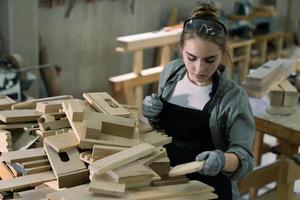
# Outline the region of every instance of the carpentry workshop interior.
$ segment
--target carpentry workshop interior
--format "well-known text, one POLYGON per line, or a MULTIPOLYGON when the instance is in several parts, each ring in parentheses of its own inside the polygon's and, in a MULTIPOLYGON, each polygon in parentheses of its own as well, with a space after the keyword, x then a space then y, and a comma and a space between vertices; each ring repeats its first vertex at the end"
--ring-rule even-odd
POLYGON ((0 0, 0 199, 43 200, 193 200, 219 199, 228 200, 300 200, 300 105, 299 101, 300 81, 300 0, 82 0, 0 0))

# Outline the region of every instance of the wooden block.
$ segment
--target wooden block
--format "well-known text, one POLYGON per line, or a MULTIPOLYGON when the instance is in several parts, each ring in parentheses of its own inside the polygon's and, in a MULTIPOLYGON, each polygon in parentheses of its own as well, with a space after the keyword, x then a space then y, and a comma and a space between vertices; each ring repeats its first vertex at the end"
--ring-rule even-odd
POLYGON ((14 151, 2 153, 1 157, 0 158, 1 161, 6 161, 12 163, 27 161, 42 159, 46 158, 46 154, 43 148, 35 148, 33 149, 24 150, 18 151, 14 151))
POLYGON ((117 196, 120 196, 124 194, 125 190, 125 184, 116 183, 111 177, 106 174, 101 174, 103 175, 94 175, 89 186, 89 191, 101 194, 117 196))
POLYGON ((101 174, 105 173, 110 170, 112 170, 121 166, 127 164, 145 156, 151 154, 154 150, 155 149, 152 145, 145 143, 143 143, 132 147, 128 149, 114 154, 105 158, 96 161, 89 166, 89 169, 96 173, 97 174, 101 174))
POLYGON ((8 180, 4 180, 0 181, 0 192, 6 191, 10 191, 12 190, 26 188, 30 186, 35 186, 43 183, 44 182, 55 180, 56 178, 53 172, 42 172, 44 173, 40 173, 31 175, 23 176, 8 180))
POLYGON ((125 147, 119 147, 108 145, 94 145, 92 154, 92 158, 95 160, 101 159, 116 153, 124 150, 129 149, 125 147))
POLYGON ((29 100, 24 102, 17 103, 13 105, 12 104, 12 109, 36 109, 36 106, 37 102, 47 102, 61 100, 73 99, 73 97, 69 95, 61 95, 63 96, 58 96, 45 98, 29 100))
POLYGON ((278 85, 274 87, 273 87, 268 94, 268 96, 270 100, 270 105, 275 106, 283 106, 284 100, 284 90, 278 85))
POLYGON ((44 143, 44 147, 46 152, 52 168, 57 178, 59 185, 60 188, 65 187, 69 187, 85 183, 88 179, 88 172, 86 169, 85 164, 81 161, 79 157, 79 153, 77 149, 74 149, 67 152, 60 153, 60 154, 55 151, 52 147, 48 146, 48 144, 44 143), (74 180, 71 180, 73 176, 74 180))
POLYGON ((52 130, 63 129, 70 128, 70 124, 68 120, 68 119, 65 118, 65 119, 58 120, 45 122, 40 122, 39 120, 39 126, 42 131, 47 131, 52 130))
POLYGON ((149 155, 144 157, 140 159, 139 158, 139 162, 143 164, 144 165, 148 166, 160 159, 167 156, 166 149, 161 147, 156 147, 158 148, 155 148, 154 152, 149 155))
POLYGON ((144 182, 148 182, 153 179, 151 178, 153 174, 149 169, 142 164, 138 162, 133 162, 128 164, 127 164, 113 170, 108 171, 107 174, 111 176, 116 182, 121 183, 128 183, 141 182, 146 181, 144 182))
POLYGON ((12 105, 16 103, 16 101, 15 101, 9 97, 7 96, 0 96, 0 110, 10 110, 12 105))
POLYGON ((101 138, 100 140, 90 139, 84 138, 80 140, 80 142, 79 147, 83 149, 93 149, 93 146, 98 144, 99 145, 109 145, 123 147, 131 147, 136 145, 140 143, 138 140, 133 139, 129 139, 121 137, 109 135, 103 134, 101 134, 101 138))
POLYGON ((68 107, 72 122, 73 121, 81 122, 83 120, 84 112, 84 107, 80 102, 76 101, 70 101, 68 107))
POLYGON ((87 119, 85 135, 86 138, 93 139, 99 139, 102 127, 102 124, 98 115, 98 113, 94 112, 93 111, 87 119))
POLYGON ((112 115, 123 116, 129 116, 130 114, 129 112, 107 93, 105 92, 101 92, 99 93, 84 93, 83 96, 97 111, 102 112, 106 114, 112 115))
POLYGON ((21 129, 28 128, 37 127, 38 125, 38 123, 18 123, 16 124, 0 124, 0 129, 6 129, 4 130, 15 129, 21 129))
POLYGON ((160 176, 163 178, 168 176, 168 174, 171 168, 170 165, 170 159, 169 161, 168 157, 163 157, 165 158, 162 158, 150 164, 149 167, 154 171, 160 176))
POLYGON ((51 165, 49 164, 50 165, 39 166, 28 168, 25 169, 25 174, 22 175, 25 175, 35 174, 48 171, 52 170, 51 169, 51 165))
POLYGON ((182 175, 192 173, 199 171, 203 168, 204 162, 205 161, 199 161, 201 162, 195 161, 193 162, 187 163, 179 165, 178 165, 174 167, 170 170, 169 175, 170 177, 182 175))
POLYGON ((49 164, 49 160, 47 159, 39 159, 41 160, 28 161, 20 162, 20 165, 25 168, 30 168, 35 167, 48 165, 49 164))
POLYGON ((30 122, 37 121, 37 120, 41 115, 41 113, 35 110, 31 110, 27 109, 29 110, 10 110, 0 111, 0 120, 6 123, 10 123, 25 122, 30 122))
POLYGON ((152 181, 151 185, 154 186, 162 186, 166 185, 181 184, 187 183, 190 181, 185 177, 187 176, 178 176, 174 177, 164 177, 164 178, 160 180, 152 181))
POLYGON ((60 109, 62 109, 62 101, 52 101, 48 102, 38 102, 36 105, 36 110, 42 113, 55 113, 59 112, 60 109))
POLYGON ((43 138, 51 136, 60 134, 68 132, 70 129, 66 128, 68 129, 64 129, 52 130, 48 131, 36 130, 36 134, 43 138))
POLYGON ((96 121, 100 121, 102 124, 101 133, 123 137, 129 138, 133 138, 134 131, 136 123, 137 122, 133 119, 123 117, 115 116, 108 115, 100 113, 96 113, 95 116, 95 118, 99 119, 96 121))
POLYGON ((6 180, 11 179, 15 177, 11 170, 7 166, 4 162, 0 162, 0 176, 2 180, 6 180))
POLYGON ((280 83, 280 87, 283 89, 284 93, 283 107, 284 106, 295 106, 299 103, 298 102, 299 97, 297 89, 288 81, 290 80, 285 79, 284 81, 280 83))
POLYGON ((72 132, 66 132, 68 133, 64 133, 47 137, 44 140, 45 144, 46 143, 58 152, 66 152, 73 149, 78 147, 79 145, 79 143, 74 133, 72 132))
POLYGON ((0 130, 0 152, 5 152, 12 151, 12 136, 10 132, 5 130, 0 130))
POLYGON ((165 134, 161 132, 153 131, 145 133, 144 133, 140 136, 142 141, 158 147, 161 146, 168 144, 172 142, 172 137, 170 137, 165 134))

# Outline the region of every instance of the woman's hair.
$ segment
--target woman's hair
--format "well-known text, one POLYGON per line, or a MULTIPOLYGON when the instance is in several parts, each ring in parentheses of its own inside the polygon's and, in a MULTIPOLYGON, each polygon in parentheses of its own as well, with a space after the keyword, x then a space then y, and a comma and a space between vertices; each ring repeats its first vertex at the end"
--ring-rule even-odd
POLYGON ((181 47, 183 47, 185 40, 191 39, 197 37, 203 40, 208 40, 218 45, 226 56, 230 63, 230 57, 229 52, 227 47, 226 36, 227 32, 226 28, 222 22, 218 18, 217 12, 217 8, 215 7, 214 3, 210 2, 211 3, 205 2, 198 2, 192 13, 191 17, 185 20, 182 33, 181 35, 180 42, 181 47))

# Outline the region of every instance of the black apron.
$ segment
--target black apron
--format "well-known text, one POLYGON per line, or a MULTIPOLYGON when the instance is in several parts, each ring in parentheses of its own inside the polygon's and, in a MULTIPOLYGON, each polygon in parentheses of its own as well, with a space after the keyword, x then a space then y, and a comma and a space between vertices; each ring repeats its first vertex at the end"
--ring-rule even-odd
MULTIPOLYGON (((206 105, 202 111, 183 107, 163 101, 163 112, 162 112, 164 127, 166 134, 172 137, 172 143, 165 146, 167 151, 168 156, 170 160, 171 166, 173 166, 189 162, 193 162, 198 154, 204 151, 208 151, 216 149, 213 143, 209 126, 209 122, 210 114, 207 110, 206 105)), ((230 179, 220 172, 214 177, 210 176, 206 176, 196 173, 186 175, 189 180, 197 180, 207 184, 215 188, 215 192, 220 200, 228 200, 232 199, 231 183, 230 179)))

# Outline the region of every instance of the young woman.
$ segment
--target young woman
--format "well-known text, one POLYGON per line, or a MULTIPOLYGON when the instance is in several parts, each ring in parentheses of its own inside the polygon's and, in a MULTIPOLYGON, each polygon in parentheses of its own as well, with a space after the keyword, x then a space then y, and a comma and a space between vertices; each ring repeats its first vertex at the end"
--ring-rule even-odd
POLYGON ((143 113, 155 129, 162 129, 174 139, 171 144, 166 145, 167 152, 172 166, 194 161, 205 161, 203 169, 197 173, 187 175, 188 179, 201 181, 214 187, 219 199, 238 199, 239 195, 236 181, 251 172, 254 166, 254 159, 252 153, 252 146, 255 129, 253 116, 247 95, 240 86, 226 76, 225 67, 221 62, 229 56, 226 44, 226 28, 218 19, 216 15, 216 9, 213 4, 205 3, 199 3, 193 12, 191 17, 185 21, 180 41, 183 58, 170 62, 164 69, 160 77, 158 93, 146 97, 143 102, 143 113))

